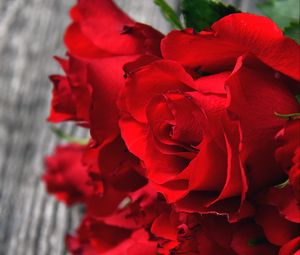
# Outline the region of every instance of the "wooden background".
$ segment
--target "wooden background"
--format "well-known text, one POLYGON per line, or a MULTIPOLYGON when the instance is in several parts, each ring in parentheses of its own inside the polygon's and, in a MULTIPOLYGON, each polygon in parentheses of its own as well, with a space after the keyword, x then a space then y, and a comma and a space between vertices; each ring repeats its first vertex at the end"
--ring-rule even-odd
MULTIPOLYGON (((68 210, 65 206, 46 194, 43 184, 40 179, 43 169, 43 156, 50 153, 58 142, 56 136, 50 131, 49 126, 45 121, 49 108, 51 85, 46 77, 50 74, 60 72, 59 68, 52 59, 52 55, 64 55, 64 49, 62 39, 64 30, 69 21, 68 10, 75 1, 67 0, 0 0, 0 161, 0 255, 59 255, 66 254, 64 243, 64 236, 67 232, 72 231, 79 222, 80 218, 79 210, 75 208, 68 210)), ((149 0, 117 0, 118 5, 138 21, 150 24, 163 32, 167 32, 170 28, 161 16, 158 8, 149 0)), ((244 10, 254 10, 255 0, 228 0, 227 2, 238 5, 244 10)), ((68 133, 84 136, 86 131, 80 130, 69 124, 62 124, 61 127, 68 133)), ((177 10, 179 0, 167 0, 177 10)))

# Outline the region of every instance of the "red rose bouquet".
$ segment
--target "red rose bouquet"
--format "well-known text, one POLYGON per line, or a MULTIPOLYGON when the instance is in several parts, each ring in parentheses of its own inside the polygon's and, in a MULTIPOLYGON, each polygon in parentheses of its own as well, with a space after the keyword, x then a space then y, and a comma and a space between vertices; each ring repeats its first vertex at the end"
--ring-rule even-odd
POLYGON ((75 143, 58 146, 54 154, 46 158, 46 172, 43 178, 49 192, 70 206, 76 203, 84 204, 85 213, 82 221, 75 234, 67 236, 66 241, 69 252, 77 255, 192 254, 211 255, 300 255, 300 122, 299 118, 300 72, 300 47, 292 32, 294 23, 282 32, 272 20, 266 17, 240 12, 233 8, 213 1, 185 0, 182 7, 187 26, 186 30, 171 8, 163 1, 157 1, 167 17, 179 30, 172 31, 165 36, 151 27, 132 20, 109 0, 79 0, 71 11, 72 22, 65 32, 67 59, 56 58, 66 75, 51 75, 54 86, 50 115, 48 121, 52 122, 73 121, 78 125, 90 130, 91 137, 87 143, 75 143))

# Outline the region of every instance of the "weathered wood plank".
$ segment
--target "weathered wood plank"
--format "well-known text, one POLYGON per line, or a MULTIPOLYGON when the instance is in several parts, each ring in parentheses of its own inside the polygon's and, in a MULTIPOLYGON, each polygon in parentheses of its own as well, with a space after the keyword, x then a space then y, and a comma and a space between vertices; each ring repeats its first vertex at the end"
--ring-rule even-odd
MULTIPOLYGON (((1 0, 0 5, 0 84, 1 88, 0 99, 0 215, 0 254, 7 255, 36 255, 52 254, 58 255, 66 253, 64 245, 64 234, 79 223, 79 215, 78 210, 74 209, 70 211, 62 204, 58 203, 45 193, 43 183, 39 180, 43 170, 43 157, 46 153, 50 153, 58 142, 57 138, 51 133, 48 126, 44 121, 48 112, 51 86, 47 78, 49 74, 60 71, 58 67, 50 57, 54 54, 64 55, 62 40, 63 31, 69 20, 67 13, 72 2, 68 0, 1 0)), ((151 24, 165 32, 170 28, 161 16, 157 7, 149 0, 136 1, 121 0, 117 3, 139 21, 151 24)), ((76 133, 80 132, 67 123, 61 126, 68 133, 76 133)), ((176 0, 174 0, 172 5, 176 7, 176 0)))
MULTIPOLYGON (((48 245, 51 235, 55 234, 59 238, 63 238, 63 233, 67 227, 63 231, 55 227, 57 220, 53 220, 57 206, 64 209, 62 205, 57 205, 53 198, 47 197, 40 179, 42 168, 42 154, 50 152, 57 141, 43 120, 47 115, 50 91, 51 87, 47 79, 48 74, 58 70, 55 64, 51 59, 51 55, 56 52, 62 55, 64 51, 60 43, 63 31, 68 19, 65 13, 71 4, 67 1, 27 1, 16 0, 12 1, 1 1, 1 12, 0 35, 0 82, 1 86, 0 105, 1 134, 0 138, 1 146, 1 158, 0 162, 1 170, 1 186, 0 215, 1 219, 0 254, 45 254, 51 252, 51 254, 61 254, 65 251, 61 240, 51 250, 48 245)), ((61 226, 69 221, 67 212, 62 212, 60 222, 61 226)))
MULTIPOLYGON (((74 2, 69 0, 0 0, 0 147, 0 255, 47 255, 58 255, 65 254, 64 237, 65 233, 73 229, 79 222, 80 214, 77 209, 68 210, 65 206, 46 194, 40 178, 43 171, 43 156, 51 152, 58 142, 57 138, 50 132, 49 127, 44 120, 48 114, 51 86, 47 78, 50 73, 60 72, 58 66, 51 58, 52 54, 63 55, 65 50, 62 43, 62 36, 65 28, 69 21, 67 11, 74 2)), ((159 8, 153 5, 152 0, 118 0, 117 4, 137 20, 151 25, 166 33, 170 28, 159 12, 159 8)), ((245 11, 254 6, 253 1, 247 0, 228 0, 227 2, 241 6, 245 11)), ((69 124, 60 125, 68 133, 86 136, 85 132, 69 124)), ((177 10, 179 0, 169 0, 172 6, 177 10)))

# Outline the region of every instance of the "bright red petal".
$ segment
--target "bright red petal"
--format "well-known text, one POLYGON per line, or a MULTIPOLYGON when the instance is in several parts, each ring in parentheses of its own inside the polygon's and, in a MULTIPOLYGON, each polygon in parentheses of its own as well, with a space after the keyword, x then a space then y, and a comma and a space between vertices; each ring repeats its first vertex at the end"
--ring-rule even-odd
POLYGON ((295 41, 285 37, 273 21, 268 18, 251 14, 243 13, 226 16, 212 25, 212 31, 208 32, 204 31, 197 34, 191 33, 190 30, 186 31, 173 31, 162 41, 162 50, 164 58, 175 60, 189 67, 199 67, 201 71, 212 72, 230 70, 234 65, 238 57, 246 53, 250 53, 256 56, 263 62, 276 70, 285 74, 297 80, 300 80, 300 62, 299 57, 300 48, 295 41))

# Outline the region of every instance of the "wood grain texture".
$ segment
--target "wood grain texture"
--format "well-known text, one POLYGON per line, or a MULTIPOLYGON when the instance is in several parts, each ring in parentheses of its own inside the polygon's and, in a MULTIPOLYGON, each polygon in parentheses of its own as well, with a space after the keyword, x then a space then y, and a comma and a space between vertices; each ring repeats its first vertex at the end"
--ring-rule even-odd
MULTIPOLYGON (((56 255, 65 254, 64 237, 68 231, 72 231, 79 222, 80 214, 77 209, 68 210, 63 204, 57 202, 45 192, 43 184, 40 179, 43 169, 43 156, 50 153, 58 142, 56 137, 51 132, 48 124, 44 121, 48 114, 51 86, 47 76, 52 73, 60 72, 57 64, 51 59, 53 54, 60 55, 64 54, 62 39, 64 30, 69 21, 68 10, 75 1, 65 0, 0 0, 0 84, 1 88, 0 97, 0 255, 56 255)), ((157 7, 150 0, 121 0, 117 3, 137 20, 151 24, 165 32, 170 28, 161 16, 157 7)), ((84 132, 67 123, 61 127, 68 133, 82 135, 84 132)), ((171 2, 176 9, 176 0, 171 2)))
MULTIPOLYGON (((43 184, 40 179, 43 169, 43 158, 45 154, 51 153, 58 141, 55 135, 50 132, 49 125, 44 121, 47 116, 49 108, 51 85, 47 78, 49 74, 60 72, 57 64, 52 60, 51 55, 63 55, 65 50, 62 41, 63 32, 69 21, 67 13, 74 1, 68 0, 0 0, 0 147, 0 255, 59 255, 66 254, 64 243, 64 237, 67 232, 72 231, 79 222, 80 214, 78 208, 68 209, 62 204, 57 202, 45 192, 43 184)), ((167 32, 170 28, 159 12, 159 8, 153 5, 152 0, 117 0, 118 5, 137 20, 151 25, 163 32, 167 32)), ((76 128, 70 124, 62 124, 61 128, 68 133, 86 137, 87 131, 76 128)), ((228 2, 238 4, 246 11, 250 6, 251 1, 228 0, 228 2)), ((169 0, 172 6, 177 10, 179 0, 169 0)))

